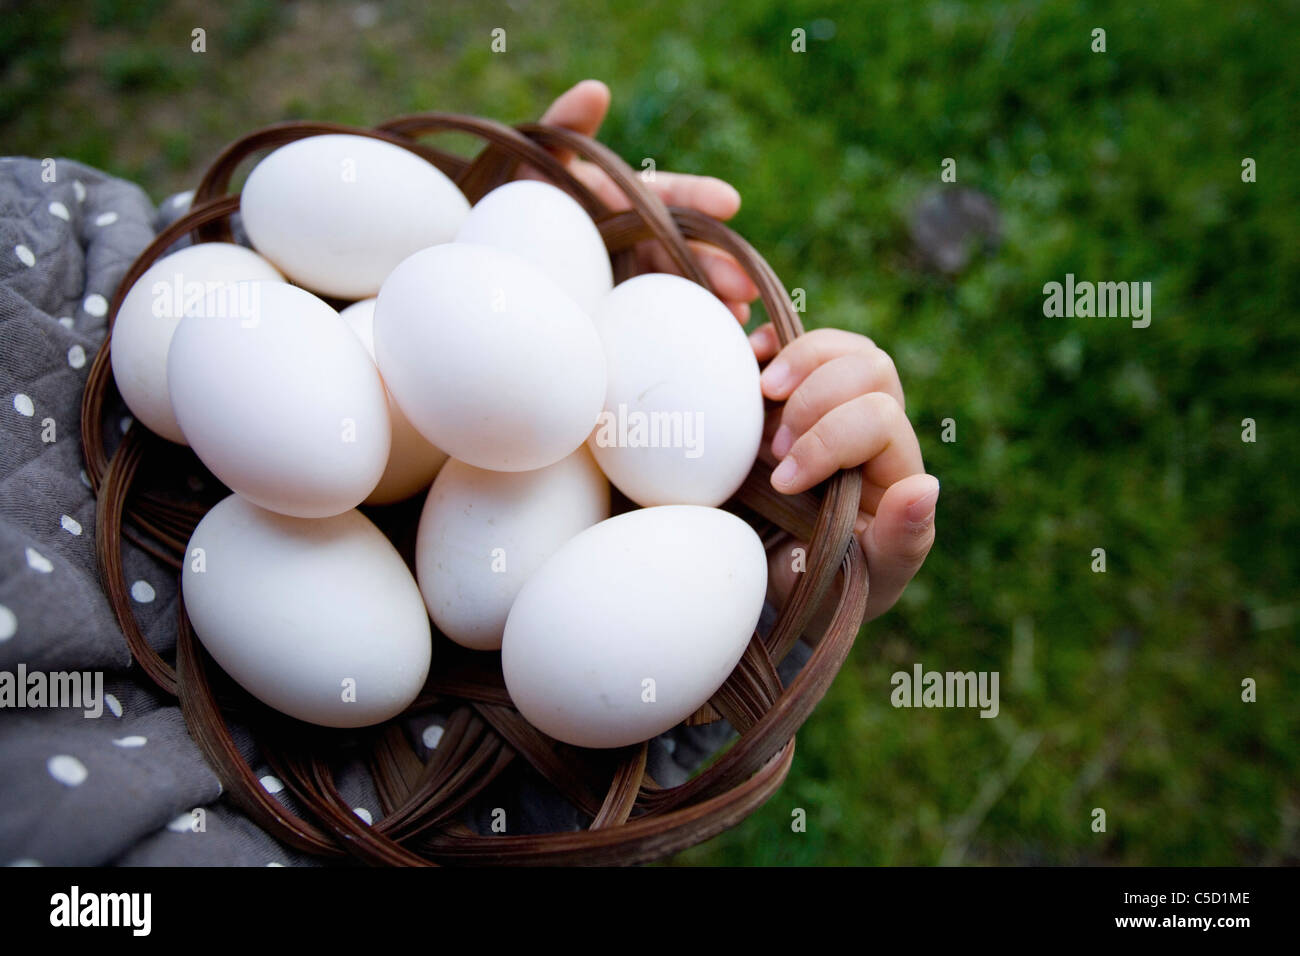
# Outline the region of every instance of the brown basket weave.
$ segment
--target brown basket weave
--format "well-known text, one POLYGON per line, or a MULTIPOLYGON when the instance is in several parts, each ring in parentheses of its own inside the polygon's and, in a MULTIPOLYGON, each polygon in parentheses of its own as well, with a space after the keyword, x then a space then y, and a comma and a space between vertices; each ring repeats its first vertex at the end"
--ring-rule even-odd
MULTIPOLYGON (((530 726, 514 709, 502 681, 499 655, 461 650, 437 633, 428 682, 409 713, 441 703, 454 705, 442 739, 425 765, 396 720, 362 731, 331 731, 290 720, 259 704, 225 676, 197 643, 181 600, 174 667, 151 648, 134 616, 121 561, 123 537, 180 570, 190 533, 216 498, 177 481, 200 466, 191 450, 165 442, 133 423, 109 459, 104 405, 112 382, 107 337, 91 367, 82 401, 81 431, 86 473, 97 495, 96 543, 103 584, 136 662, 162 691, 178 698, 189 730, 235 804, 278 840, 313 855, 376 864, 636 864, 660 858, 715 836, 760 807, 783 783, 794 756, 794 734, 824 694, 848 654, 866 611, 866 562, 852 532, 859 505, 861 472, 843 470, 813 491, 789 497, 775 492, 761 460, 727 507, 749 520, 770 546, 783 530, 811 543, 807 563, 766 639, 755 634, 731 676, 691 723, 725 717, 739 732, 739 740, 710 766, 681 786, 662 788, 646 773, 646 744, 608 752, 559 744, 530 726), (524 835, 478 835, 460 822, 461 811, 516 759, 523 759, 592 821, 586 830, 524 835), (330 767, 359 738, 382 805, 382 817, 364 825, 336 789, 330 767), (227 721, 233 718, 251 730, 263 756, 308 813, 298 817, 265 790, 234 742, 227 721), (815 649, 790 686, 783 688, 776 667, 802 635, 815 649), (825 634, 805 634, 810 618, 834 587, 839 597, 825 634)), ((685 277, 710 287, 686 240, 700 240, 731 253, 755 282, 783 346, 803 332, 786 291, 764 259, 741 237, 716 220, 691 209, 665 206, 632 169, 604 145, 569 130, 536 124, 509 126, 470 116, 430 113, 396 118, 370 130, 299 121, 263 128, 228 146, 209 168, 195 194, 190 212, 160 233, 131 266, 117 289, 108 315, 109 329, 130 286, 186 232, 198 241, 230 238, 229 216, 239 209, 239 195, 227 195, 232 173, 249 155, 316 134, 345 133, 382 139, 427 158, 455 181, 471 203, 512 177, 524 162, 574 197, 596 221, 611 256, 616 283, 636 272, 635 244, 648 239, 659 241, 685 277), (631 210, 614 214, 543 147, 570 149, 607 172, 630 201, 631 210), (446 131, 474 134, 489 144, 472 162, 417 141, 418 137, 446 131)))

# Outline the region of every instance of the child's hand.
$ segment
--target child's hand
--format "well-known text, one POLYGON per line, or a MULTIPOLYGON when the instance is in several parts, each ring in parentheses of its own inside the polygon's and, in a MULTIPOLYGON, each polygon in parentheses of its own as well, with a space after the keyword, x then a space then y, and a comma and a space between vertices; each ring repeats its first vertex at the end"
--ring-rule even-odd
MULTIPOLYGON (((934 520, 939 480, 925 473, 917 437, 904 412, 904 394, 893 360, 867 337, 836 329, 817 329, 802 336, 778 353, 779 344, 774 328, 767 323, 749 337, 759 363, 772 359, 760 378, 764 396, 785 402, 778 416, 770 416, 759 456, 776 465, 771 484, 780 492, 792 494, 809 489, 842 468, 863 466, 862 498, 856 531, 869 567, 868 621, 889 610, 922 564, 934 541, 934 520)), ((794 583, 788 547, 777 548, 771 567, 774 588, 784 595, 794 583)))
MULTIPOLYGON (((918 441, 903 411, 903 392, 892 360, 866 337, 826 328, 809 333, 784 350, 762 376, 763 393, 770 399, 787 400, 779 421, 770 422, 760 454, 770 462, 782 461, 773 476, 774 488, 789 494, 809 489, 843 467, 863 466, 862 505, 856 530, 868 563, 870 582, 867 620, 890 609, 925 559, 934 538, 933 521, 939 481, 924 473, 918 441)), ((690 207, 723 221, 738 212, 741 197, 733 187, 717 178, 658 171, 651 186, 666 204, 690 207)), ((545 113, 541 121, 594 137, 608 110, 611 92, 601 81, 584 80, 560 96, 545 113)), ((715 291, 743 325, 759 290, 733 257, 705 243, 691 243, 715 291)), ((600 168, 563 150, 553 150, 570 171, 615 212, 631 208, 620 190, 600 168)), ((647 241, 638 247, 642 271, 678 272, 657 241, 647 241)), ((750 336, 760 364, 776 355, 779 341, 769 324, 750 336)), ((771 563, 774 589, 787 594, 794 578, 786 548, 771 563)), ((525 168, 520 175, 536 177, 535 171, 525 168)))
MULTIPOLYGON (((740 208, 740 196, 732 186, 718 178, 661 171, 656 171, 654 181, 647 183, 666 205, 690 207, 720 220, 730 219, 740 208)), ((541 122, 594 137, 608 110, 611 92, 601 81, 585 79, 560 96, 543 115, 541 122)), ((732 256, 712 246, 692 241, 690 245, 704 269, 715 291, 743 325, 750 319, 750 302, 759 296, 757 288, 732 256)), ((631 208, 622 192, 602 169, 563 150, 552 150, 577 178, 615 212, 631 208)), ((649 240, 638 246, 641 271, 679 273, 657 240, 649 240)), ((539 178, 535 171, 525 168, 520 175, 527 178, 539 178)))

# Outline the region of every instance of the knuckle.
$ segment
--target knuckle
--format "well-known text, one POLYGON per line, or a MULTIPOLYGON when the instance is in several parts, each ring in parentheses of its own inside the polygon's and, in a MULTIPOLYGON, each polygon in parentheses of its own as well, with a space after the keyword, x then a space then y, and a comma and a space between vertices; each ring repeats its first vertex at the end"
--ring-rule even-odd
POLYGON ((905 396, 902 388, 901 381, 896 362, 890 355, 882 350, 878 350, 879 373, 884 387, 897 402, 900 408, 905 410, 905 396))
POLYGON ((881 375, 889 382, 896 382, 898 379, 898 373, 895 360, 885 351, 877 349, 876 353, 878 366, 881 375))
POLYGON ((828 430, 823 423, 819 423, 812 428, 805 432, 798 443, 801 447, 798 451, 797 456, 802 463, 821 464, 834 461, 833 439, 824 433, 828 430))
POLYGON ((782 422, 787 424, 793 429, 796 425, 808 422, 813 412, 813 400, 805 386, 795 390, 786 401, 782 422))
POLYGON ((803 343, 803 347, 814 363, 818 365, 823 364, 834 354, 834 329, 828 328, 819 328, 811 331, 800 337, 799 341, 803 343))
POLYGON ((863 349, 852 354, 852 360, 860 372, 864 387, 873 391, 888 383, 892 373, 887 355, 877 349, 863 349))
POLYGON ((865 409, 869 414, 882 420, 888 425, 893 425, 901 415, 902 411, 893 397, 883 392, 876 391, 869 393, 863 397, 865 409))

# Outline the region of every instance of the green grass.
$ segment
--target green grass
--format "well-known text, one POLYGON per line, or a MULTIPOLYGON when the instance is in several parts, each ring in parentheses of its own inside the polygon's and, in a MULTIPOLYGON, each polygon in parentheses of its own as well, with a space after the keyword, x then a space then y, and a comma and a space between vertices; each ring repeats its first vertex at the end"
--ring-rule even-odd
POLYGON ((373 27, 357 27, 348 4, 298 4, 296 18, 249 1, 220 16, 201 3, 163 5, 141 18, 125 3, 74 3, 7 15, 0 32, 5 64, 0 126, 9 153, 74 156, 141 182, 156 199, 191 185, 220 146, 256 125, 296 116, 367 124, 406 111, 444 109, 526 121, 575 80, 597 75, 614 89, 614 108, 601 137, 630 162, 724 176, 745 196, 735 226, 768 258, 787 286, 807 289, 807 326, 840 326, 870 335, 897 358, 928 468, 943 481, 935 552, 896 610, 867 628, 827 698, 800 733, 793 772, 775 799, 738 828, 677 858, 680 863, 1030 863, 1217 864, 1300 861, 1298 574, 1300 517, 1295 490, 1300 280, 1296 147, 1300 13, 1297 3, 788 3, 607 5, 575 1, 538 5, 393 3, 373 27), (948 157, 957 159, 958 183, 988 193, 1001 211, 1002 244, 951 281, 918 270, 910 253, 906 218, 948 157), (1001 671, 1001 716, 983 721, 973 711, 893 709, 889 675, 918 661, 933 669, 1001 671), (1133 330, 1125 319, 1044 318, 1042 286, 1069 273, 1092 280, 1152 282, 1152 325, 1133 330), (208 29, 208 53, 188 52, 193 27, 208 29), (490 53, 490 30, 507 29, 508 53, 490 53), (1107 53, 1090 52, 1092 28, 1107 29, 1107 53), (1242 157, 1256 159, 1258 182, 1241 182, 1242 157), (808 30, 807 53, 791 52, 792 29, 808 30), (1244 677, 1258 682, 1258 703, 1240 701, 1244 677), (807 833, 791 833, 792 809, 807 811, 807 833), (1107 573, 1089 570, 1096 547, 1107 549, 1107 573), (940 441, 942 419, 956 420, 957 441, 940 441), (1256 420, 1257 442, 1242 442, 1242 419, 1256 420), (1107 811, 1106 832, 1092 832, 1093 808, 1107 811))

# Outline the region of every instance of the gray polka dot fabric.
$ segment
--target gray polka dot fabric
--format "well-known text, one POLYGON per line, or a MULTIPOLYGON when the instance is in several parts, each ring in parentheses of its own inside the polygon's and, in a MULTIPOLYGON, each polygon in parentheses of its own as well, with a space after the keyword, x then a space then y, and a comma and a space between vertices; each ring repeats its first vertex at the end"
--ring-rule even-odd
MULTIPOLYGON (((134 665, 99 582, 94 546, 95 504, 81 465, 79 404, 90 363, 105 334, 107 305, 131 262, 163 227, 188 209, 189 194, 172 197, 156 208, 139 187, 73 161, 0 158, 0 865, 315 865, 319 862, 278 843, 222 798, 221 785, 190 738, 176 702, 157 691, 134 665), (99 697, 99 714, 78 706, 46 706, 16 697, 20 676, 35 674, 87 675, 83 698, 99 697)), ((495 807, 505 808, 511 833, 583 827, 587 822, 527 767, 512 767, 465 817, 467 824, 489 833, 495 807)), ((138 618, 151 645, 165 654, 174 650, 177 586, 175 572, 128 542, 123 561, 138 618)), ((721 723, 669 733, 651 743, 649 771, 663 785, 677 784, 733 734, 721 723)), ((364 821, 380 817, 379 798, 359 762, 339 767, 337 786, 364 821)), ((423 758, 438 745, 446 712, 404 717, 409 738, 423 758)), ((297 812, 292 796, 261 761, 250 734, 237 725, 231 730, 266 788, 297 812)), ((129 425, 125 407, 117 406, 105 426, 110 449, 129 425)), ((802 644, 782 668, 787 679, 808 657, 802 644)))

